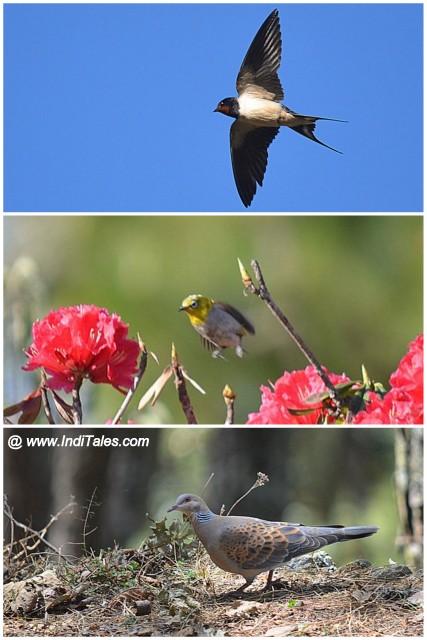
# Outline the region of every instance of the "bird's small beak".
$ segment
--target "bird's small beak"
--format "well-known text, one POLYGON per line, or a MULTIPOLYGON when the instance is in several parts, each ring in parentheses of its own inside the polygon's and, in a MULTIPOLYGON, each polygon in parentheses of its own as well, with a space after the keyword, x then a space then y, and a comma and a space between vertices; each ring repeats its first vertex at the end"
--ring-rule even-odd
POLYGON ((218 112, 218 108, 219 107, 215 108, 213 112, 218 112))
POLYGON ((176 504, 167 509, 167 513, 168 513, 176 509, 177 505, 176 504))
POLYGON ((178 310, 178 311, 182 311, 186 309, 185 308, 181 306, 180 306, 178 310))

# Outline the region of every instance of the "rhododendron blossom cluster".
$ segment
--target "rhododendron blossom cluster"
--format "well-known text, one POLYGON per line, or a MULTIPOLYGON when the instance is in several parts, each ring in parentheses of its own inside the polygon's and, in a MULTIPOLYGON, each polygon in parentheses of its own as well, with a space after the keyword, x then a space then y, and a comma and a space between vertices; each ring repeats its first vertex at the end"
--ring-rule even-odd
POLYGON ((375 394, 370 392, 370 401, 365 411, 358 413, 353 420, 353 424, 423 424, 423 335, 419 335, 409 346, 408 352, 401 361, 397 369, 390 377, 390 390, 382 400, 375 394))
MULTIPOLYGON (((409 346, 409 351, 402 359, 397 369, 390 377, 390 389, 383 397, 372 391, 367 391, 364 400, 366 407, 356 415, 350 416, 351 424, 423 424, 423 335, 419 335, 409 346)), ((314 424, 335 422, 333 413, 319 403, 318 408, 304 413, 297 412, 300 408, 310 409, 310 397, 324 393, 327 389, 313 366, 308 366, 303 371, 286 372, 270 388, 262 385, 262 403, 258 413, 251 413, 246 424, 314 424)), ((324 369, 334 386, 350 380, 347 376, 333 374, 324 369)), ((361 383, 355 382, 354 389, 361 388, 361 383)))
POLYGON ((78 305, 51 311, 47 316, 33 325, 33 342, 26 352, 29 362, 22 368, 28 372, 42 366, 48 375, 47 386, 52 389, 70 392, 86 378, 95 383, 108 383, 123 393, 131 386, 133 377, 137 370, 137 362, 140 351, 138 343, 127 337, 128 327, 116 313, 110 314, 107 310, 91 305, 78 305))
MULTIPOLYGON (((314 367, 310 365, 304 369, 291 372, 286 372, 274 384, 272 389, 265 386, 261 386, 262 396, 262 404, 258 413, 253 413, 248 416, 247 424, 317 424, 324 413, 324 409, 320 408, 303 415, 294 415, 291 411, 309 407, 306 403, 308 398, 315 394, 320 394, 326 391, 325 385, 314 367)), ((349 381, 348 376, 329 373, 324 366, 323 369, 334 385, 349 381)))

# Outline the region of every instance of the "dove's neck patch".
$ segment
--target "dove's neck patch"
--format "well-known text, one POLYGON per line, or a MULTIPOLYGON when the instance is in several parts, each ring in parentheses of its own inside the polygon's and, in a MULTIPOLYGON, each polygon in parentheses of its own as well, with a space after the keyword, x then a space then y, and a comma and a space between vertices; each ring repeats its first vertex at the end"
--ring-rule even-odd
POLYGON ((193 517, 193 522, 197 523, 198 524, 203 524, 210 521, 214 514, 210 511, 206 511, 208 512, 196 512, 193 517))

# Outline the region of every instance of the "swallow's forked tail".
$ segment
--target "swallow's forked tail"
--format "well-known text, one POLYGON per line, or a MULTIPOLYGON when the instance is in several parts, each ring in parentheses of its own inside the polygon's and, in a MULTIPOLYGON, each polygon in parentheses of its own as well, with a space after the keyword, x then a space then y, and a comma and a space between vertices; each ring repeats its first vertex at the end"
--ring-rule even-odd
POLYGON ((348 122, 348 121, 329 118, 307 116, 303 116, 298 114, 299 118, 306 119, 306 122, 297 126, 289 127, 290 128, 298 133, 335 152, 342 154, 342 152, 328 145, 316 138, 313 132, 315 128, 317 120, 323 120, 339 122, 348 122))

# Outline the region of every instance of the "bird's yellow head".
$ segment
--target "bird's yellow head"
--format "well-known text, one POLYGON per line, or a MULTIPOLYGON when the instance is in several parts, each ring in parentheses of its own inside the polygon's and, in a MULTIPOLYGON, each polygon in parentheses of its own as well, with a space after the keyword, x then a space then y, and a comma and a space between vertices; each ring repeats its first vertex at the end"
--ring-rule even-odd
POLYGON ((183 301, 179 309, 181 311, 185 311, 193 325, 203 325, 215 301, 199 294, 193 294, 186 297, 183 301))

